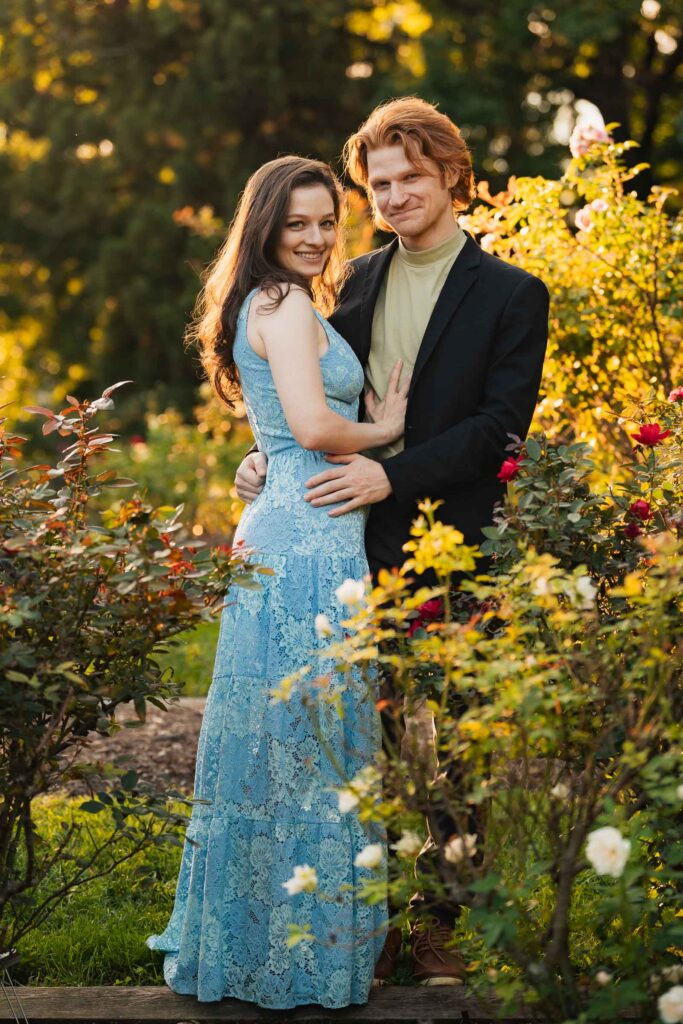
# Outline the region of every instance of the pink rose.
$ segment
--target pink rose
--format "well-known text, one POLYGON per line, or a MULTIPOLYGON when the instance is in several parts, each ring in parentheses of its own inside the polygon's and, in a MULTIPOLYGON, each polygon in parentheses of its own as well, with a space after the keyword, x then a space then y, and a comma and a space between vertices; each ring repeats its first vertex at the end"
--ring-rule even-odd
POLYGON ((587 206, 578 211, 575 216, 575 226, 581 231, 588 231, 592 228, 591 208, 587 206))
POLYGON ((590 209, 596 212, 601 213, 606 212, 609 208, 609 204, 605 200, 601 198, 597 198, 589 204, 590 209))
POLYGON ((683 386, 678 386, 671 391, 668 397, 668 402, 674 402, 683 401, 683 386))
POLYGON ((577 157, 584 156, 594 143, 605 143, 609 141, 610 137, 604 127, 578 122, 572 132, 569 142, 570 151, 573 157, 577 157))

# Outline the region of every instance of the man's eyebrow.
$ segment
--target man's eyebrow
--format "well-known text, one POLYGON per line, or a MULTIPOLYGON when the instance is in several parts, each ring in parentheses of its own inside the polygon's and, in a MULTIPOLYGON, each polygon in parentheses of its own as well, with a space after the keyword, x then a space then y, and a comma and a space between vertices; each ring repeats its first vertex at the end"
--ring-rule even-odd
MULTIPOLYGON (((382 183, 388 180, 387 175, 378 175, 368 177, 368 185, 373 187, 377 184, 382 183)), ((422 173, 422 169, 417 166, 413 165, 401 173, 397 177, 402 178, 414 173, 422 173)))

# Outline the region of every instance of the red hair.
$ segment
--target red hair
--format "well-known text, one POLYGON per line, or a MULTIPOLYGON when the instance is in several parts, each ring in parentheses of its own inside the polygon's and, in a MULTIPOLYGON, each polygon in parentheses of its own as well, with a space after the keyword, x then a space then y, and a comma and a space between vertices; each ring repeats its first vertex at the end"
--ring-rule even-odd
POLYGON ((462 211, 469 206, 475 195, 474 178, 471 155, 459 129, 448 116, 438 111, 435 106, 417 97, 412 96, 390 100, 377 107, 355 134, 348 139, 344 148, 344 161, 347 172, 355 183, 367 189, 368 178, 367 155, 369 151, 388 145, 402 144, 407 157, 414 166, 422 167, 426 158, 436 163, 445 181, 453 183, 449 188, 455 212, 462 211))

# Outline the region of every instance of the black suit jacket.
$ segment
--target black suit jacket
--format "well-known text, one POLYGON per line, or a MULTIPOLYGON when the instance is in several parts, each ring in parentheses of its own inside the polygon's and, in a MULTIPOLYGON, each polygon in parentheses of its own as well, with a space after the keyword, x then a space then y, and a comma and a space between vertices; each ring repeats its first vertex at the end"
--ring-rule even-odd
MULTIPOLYGON (((487 253, 468 235, 464 248, 455 261, 437 301, 420 346, 411 381, 406 419, 405 450, 382 462, 394 492, 384 501, 371 506, 366 532, 366 549, 372 571, 401 565, 407 556, 403 551, 420 498, 443 499, 437 518, 461 530, 468 545, 482 542, 482 527, 491 524, 495 504, 503 498, 505 486, 496 479, 512 434, 525 439, 538 397, 547 340, 548 290, 540 279, 487 253)), ((380 287, 399 242, 396 238, 388 245, 354 260, 338 308, 329 319, 365 366, 369 355, 373 314, 380 287)))

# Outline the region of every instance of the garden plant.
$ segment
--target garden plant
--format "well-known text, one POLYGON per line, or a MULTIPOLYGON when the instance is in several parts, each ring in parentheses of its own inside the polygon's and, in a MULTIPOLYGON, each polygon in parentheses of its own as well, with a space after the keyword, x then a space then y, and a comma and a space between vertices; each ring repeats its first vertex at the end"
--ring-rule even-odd
POLYGON ((198 540, 188 545, 180 507, 153 507, 135 496, 96 516, 91 509, 104 488, 130 488, 135 482, 99 465, 115 438, 95 424, 95 418, 113 407, 113 386, 94 402, 67 397, 68 406, 57 413, 40 406, 27 410, 44 419, 43 433, 69 439, 55 466, 45 463, 20 469, 15 463, 25 439, 0 427, 0 830, 0 949, 5 949, 42 924, 58 903, 81 885, 111 871, 153 843, 178 843, 177 826, 186 819, 181 810, 168 811, 166 793, 155 791, 130 768, 88 763, 85 743, 91 733, 107 734, 121 727, 114 719, 118 705, 131 702, 142 722, 148 702, 164 709, 181 691, 182 681, 158 660, 180 634, 215 617, 230 582, 249 586, 253 575, 244 553, 225 546, 210 548, 198 540), (45 832, 36 826, 34 810, 36 799, 75 777, 100 787, 56 828, 45 832), (92 813, 107 817, 110 827, 83 856, 82 839, 92 813))

